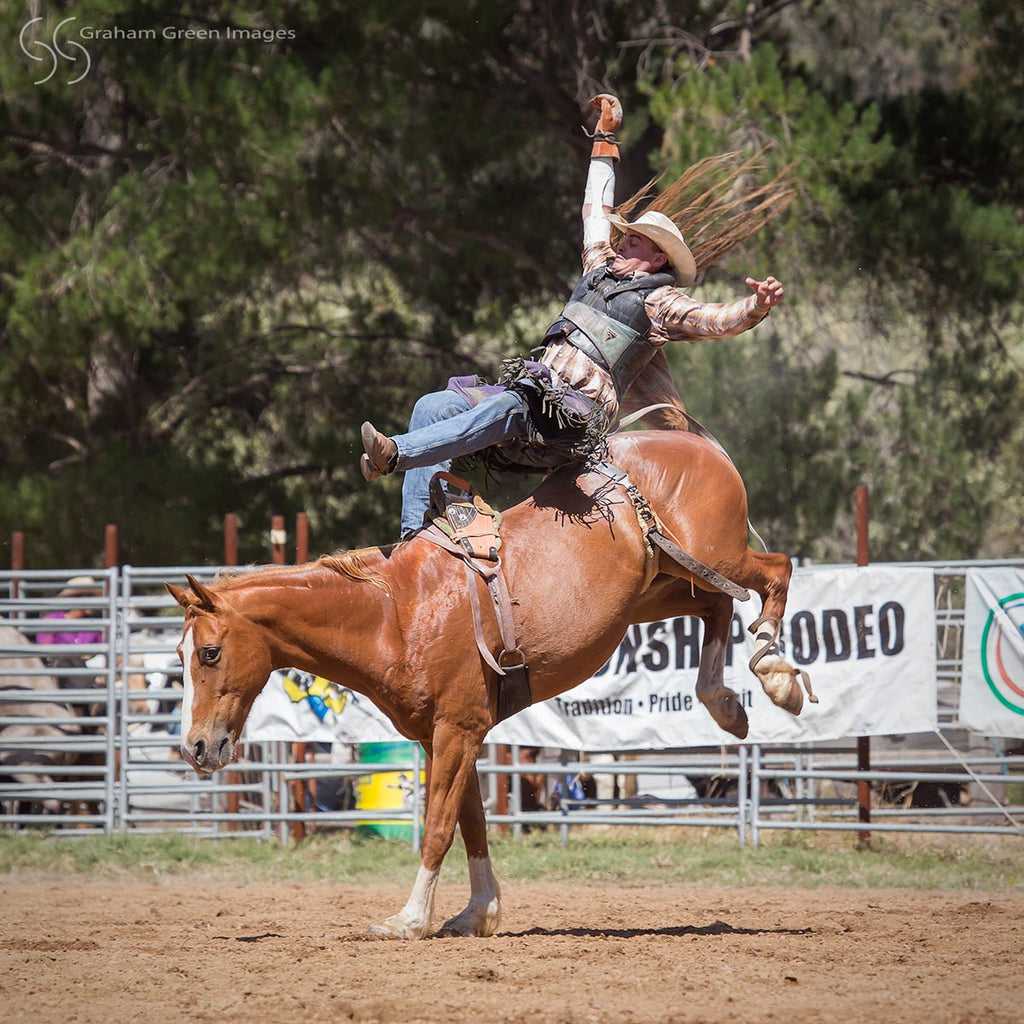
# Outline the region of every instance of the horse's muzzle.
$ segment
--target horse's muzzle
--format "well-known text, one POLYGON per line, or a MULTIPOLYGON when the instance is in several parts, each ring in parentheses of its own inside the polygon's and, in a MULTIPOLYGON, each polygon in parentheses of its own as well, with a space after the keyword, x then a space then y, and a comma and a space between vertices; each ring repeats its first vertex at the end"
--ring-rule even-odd
POLYGON ((181 744, 181 752, 186 761, 200 774, 209 775, 233 762, 235 754, 233 742, 226 731, 217 734, 209 739, 200 737, 193 741, 187 740, 181 744))

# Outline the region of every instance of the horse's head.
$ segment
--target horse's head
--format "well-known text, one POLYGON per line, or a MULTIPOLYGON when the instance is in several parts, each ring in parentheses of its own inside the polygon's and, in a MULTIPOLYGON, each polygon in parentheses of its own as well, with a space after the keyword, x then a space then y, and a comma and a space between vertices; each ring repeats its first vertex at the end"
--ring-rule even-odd
POLYGON ((183 636, 177 650, 183 666, 184 693, 182 702, 181 751, 186 760, 201 774, 209 774, 231 763, 235 757, 235 747, 252 704, 273 670, 266 642, 253 622, 235 610, 223 595, 187 575, 189 590, 165 583, 167 590, 185 611, 183 636))

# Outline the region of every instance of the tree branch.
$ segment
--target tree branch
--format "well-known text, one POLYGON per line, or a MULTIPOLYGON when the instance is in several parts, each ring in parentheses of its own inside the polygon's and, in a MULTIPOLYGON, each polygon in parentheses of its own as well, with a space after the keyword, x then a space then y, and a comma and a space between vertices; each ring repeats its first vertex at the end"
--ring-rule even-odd
POLYGON ((841 370, 842 376, 865 381, 889 388, 908 385, 894 379, 898 375, 906 375, 913 378, 917 376, 918 371, 907 369, 897 369, 881 375, 873 375, 859 371, 841 370))

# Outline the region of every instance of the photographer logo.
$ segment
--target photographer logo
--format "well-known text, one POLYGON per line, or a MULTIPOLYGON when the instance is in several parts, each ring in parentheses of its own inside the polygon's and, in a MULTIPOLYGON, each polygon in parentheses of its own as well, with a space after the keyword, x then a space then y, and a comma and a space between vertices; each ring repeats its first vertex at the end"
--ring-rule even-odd
POLYGON ((32 84, 41 85, 51 80, 61 67, 69 76, 66 85, 74 85, 82 81, 88 74, 92 66, 90 56, 86 48, 77 41, 68 37, 64 27, 77 19, 73 17, 66 18, 56 25, 48 43, 40 39, 26 39, 26 34, 33 24, 44 21, 40 16, 30 20, 23 26, 19 35, 19 44, 22 51, 30 60, 45 65, 39 70, 48 72, 32 84))

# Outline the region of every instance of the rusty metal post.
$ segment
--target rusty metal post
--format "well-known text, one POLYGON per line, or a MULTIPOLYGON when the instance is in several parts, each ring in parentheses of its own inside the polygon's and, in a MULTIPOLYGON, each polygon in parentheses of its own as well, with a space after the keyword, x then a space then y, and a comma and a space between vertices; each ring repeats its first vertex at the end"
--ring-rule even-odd
MULTIPOLYGON (((503 773, 498 775, 498 784, 495 803, 495 808, 498 815, 507 815, 509 811, 509 797, 512 780, 512 776, 503 773)), ((500 765, 512 765, 511 746, 507 744, 495 744, 496 763, 500 765)), ((505 834, 512 832, 507 823, 498 824, 498 832, 505 834)))
MULTIPOLYGON (((115 737, 115 732, 112 727, 107 729, 107 765, 112 764, 112 785, 117 789, 123 777, 123 762, 128 752, 115 737)), ((116 524, 108 523, 105 528, 105 566, 108 570, 119 566, 118 549, 118 529, 116 524)), ((108 692, 107 712, 111 723, 115 722, 115 693, 108 692)), ((113 637, 115 628, 113 622, 103 632, 104 638, 108 640, 113 637)), ((109 598, 110 579, 108 575, 104 581, 103 595, 109 598)), ((108 802, 107 809, 109 815, 111 812, 108 802)))
POLYGON ((224 517, 224 566, 234 566, 238 564, 238 535, 237 518, 234 513, 227 513, 224 517))
MULTIPOLYGON (((305 812, 307 800, 311 797, 311 787, 307 778, 301 777, 290 784, 293 809, 300 813, 305 812)), ((305 821, 295 820, 289 823, 289 831, 291 840, 296 843, 304 839, 312 830, 305 821)), ((307 760, 307 744, 303 742, 291 743, 292 761, 297 764, 305 764, 307 760)))
MULTIPOLYGON (((24 570, 24 531, 13 531, 11 537, 11 568, 14 573, 24 570)), ((14 577, 11 584, 11 597, 17 599, 20 595, 20 580, 14 577)))
POLYGON ((272 549, 272 560, 274 564, 283 565, 286 561, 286 554, 285 549, 287 537, 284 517, 280 515, 273 515, 272 520, 270 538, 272 549))
MULTIPOLYGON (((869 565, 869 494, 867 486, 859 485, 856 490, 857 558, 857 565, 861 567, 869 565)), ((858 811, 859 821, 863 824, 871 824, 871 784, 869 779, 860 779, 858 783, 858 811)), ((857 770, 863 774, 871 771, 871 750, 870 737, 863 736, 857 738, 857 770)), ((858 831, 858 840, 865 845, 870 843, 871 833, 867 830, 858 831)))
POLYGON ((105 530, 105 568, 111 568, 119 565, 118 554, 118 529, 116 524, 107 524, 105 530))
MULTIPOLYGON (((286 562, 287 535, 284 515, 273 515, 270 536, 272 551, 272 563, 283 566, 286 562)), ((307 797, 311 794, 309 780, 303 777, 290 782, 290 794, 293 810, 304 812, 307 797)), ((305 838, 310 830, 305 822, 295 820, 289 823, 289 833, 292 841, 297 842, 305 838)), ((289 748, 293 763, 301 764, 306 762, 307 748, 306 743, 292 743, 289 748)))
POLYGON ((309 559, 309 540, 308 517, 306 512, 298 512, 296 518, 296 564, 301 564, 306 563, 309 559))

